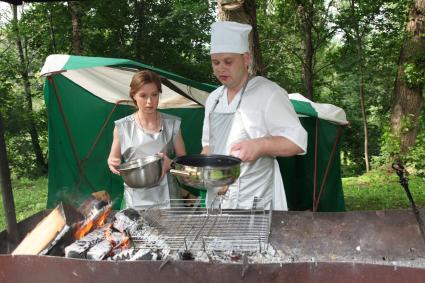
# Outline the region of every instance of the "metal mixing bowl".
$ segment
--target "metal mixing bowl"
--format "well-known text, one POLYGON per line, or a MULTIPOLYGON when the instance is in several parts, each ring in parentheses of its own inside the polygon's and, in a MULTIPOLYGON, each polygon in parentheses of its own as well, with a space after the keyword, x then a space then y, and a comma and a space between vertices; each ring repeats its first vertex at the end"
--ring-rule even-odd
POLYGON ((163 162, 163 157, 159 155, 154 155, 143 158, 141 158, 129 161, 118 166, 118 170, 119 170, 124 181, 129 187, 136 188, 148 188, 157 185, 161 176, 162 172, 163 162))

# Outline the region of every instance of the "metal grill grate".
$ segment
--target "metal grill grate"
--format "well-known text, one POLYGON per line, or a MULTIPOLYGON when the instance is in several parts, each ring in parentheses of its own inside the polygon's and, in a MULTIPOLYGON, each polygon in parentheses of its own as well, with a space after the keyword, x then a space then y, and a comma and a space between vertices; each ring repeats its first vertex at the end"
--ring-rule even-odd
POLYGON ((199 207, 197 202, 194 207, 185 207, 180 200, 171 200, 168 202, 154 206, 140 213, 142 214, 143 223, 137 231, 131 235, 136 248, 165 249, 172 251, 180 251, 187 250, 191 251, 220 252, 232 251, 237 252, 260 252, 267 249, 271 219, 271 211, 266 211, 260 201, 256 199, 251 210, 221 210, 220 202, 213 208, 208 208, 199 207))

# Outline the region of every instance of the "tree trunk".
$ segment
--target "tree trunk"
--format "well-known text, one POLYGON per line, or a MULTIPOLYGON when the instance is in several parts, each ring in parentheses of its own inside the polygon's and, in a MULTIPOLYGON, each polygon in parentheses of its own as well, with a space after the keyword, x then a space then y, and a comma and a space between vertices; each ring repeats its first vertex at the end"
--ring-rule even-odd
POLYGON ((359 69, 360 80, 359 85, 359 92, 361 108, 362 118, 363 122, 364 138, 364 152, 365 166, 366 172, 369 172, 370 170, 369 158, 368 153, 368 128, 367 117, 365 107, 364 85, 364 83, 363 66, 360 66, 359 69))
POLYGON ((71 14, 72 32, 72 41, 73 53, 76 55, 81 55, 82 53, 81 35, 80 18, 80 3, 76 1, 68 1, 68 6, 69 4, 71 14))
POLYGON ((314 58, 315 52, 313 42, 313 35, 312 31, 313 27, 313 19, 314 13, 313 4, 312 0, 308 0, 307 4, 300 4, 298 9, 302 17, 302 22, 304 33, 303 45, 304 49, 303 75, 303 79, 305 90, 305 97, 306 97, 314 102, 314 82, 314 75, 313 71, 314 67, 314 58))
POLYGON ((143 61, 142 54, 143 33, 144 23, 144 13, 145 5, 144 1, 135 0, 134 2, 135 10, 135 17, 137 20, 136 27, 136 31, 134 41, 134 45, 136 54, 135 58, 139 61, 143 61))
MULTIPOLYGON (((364 152, 365 166, 366 172, 370 171, 369 157, 368 152, 368 127, 366 111, 365 93, 364 86, 365 86, 364 81, 364 63, 363 44, 362 35, 360 34, 359 25, 358 21, 354 21, 354 26, 356 49, 357 51, 358 67, 357 67, 359 79, 359 94, 363 125, 364 137, 364 152)), ((355 1, 357 0, 351 0, 351 6, 352 18, 356 20, 355 1)))
POLYGON ((4 136, 4 130, 2 118, 0 113, 0 187, 2 192, 2 196, 4 213, 6 221, 6 227, 9 239, 16 244, 19 242, 19 235, 16 220, 16 215, 13 196, 10 174, 9 166, 7 156, 6 146, 4 136))
POLYGON ((226 21, 233 21, 237 22, 250 24, 253 28, 250 34, 250 49, 252 56, 252 62, 250 72, 253 75, 264 75, 264 66, 260 46, 259 36, 258 32, 256 14, 256 5, 255 0, 244 0, 246 1, 237 0, 231 1, 227 0, 217 0, 218 10, 218 16, 219 20, 226 21), (240 3, 242 4, 238 6, 236 3, 234 8, 229 9, 232 5, 228 2, 240 3))
POLYGON ((57 50, 55 36, 53 23, 52 14, 51 10, 50 10, 47 8, 46 10, 48 18, 49 26, 49 30, 51 38, 52 48, 53 53, 56 54, 57 52, 57 50))
POLYGON ((423 35, 425 32, 425 0, 416 0, 410 9, 409 18, 406 27, 407 36, 401 48, 393 97, 391 116, 391 126, 393 134, 400 139, 400 156, 404 155, 408 153, 410 147, 415 143, 419 125, 419 116, 421 111, 423 100, 422 94, 423 92, 423 84, 420 82, 416 83, 408 82, 406 78, 406 64, 410 64, 419 65, 420 60, 423 60, 425 53, 425 39, 423 35))
POLYGON ((42 174, 47 174, 47 167, 39 141, 38 131, 33 120, 32 115, 33 110, 32 105, 31 88, 28 74, 27 65, 24 54, 21 37, 19 31, 17 15, 17 6, 12 4, 13 16, 13 25, 15 36, 16 46, 20 62, 19 68, 23 83, 26 104, 26 108, 28 119, 28 131, 31 137, 31 140, 34 153, 36 157, 37 166, 42 174))

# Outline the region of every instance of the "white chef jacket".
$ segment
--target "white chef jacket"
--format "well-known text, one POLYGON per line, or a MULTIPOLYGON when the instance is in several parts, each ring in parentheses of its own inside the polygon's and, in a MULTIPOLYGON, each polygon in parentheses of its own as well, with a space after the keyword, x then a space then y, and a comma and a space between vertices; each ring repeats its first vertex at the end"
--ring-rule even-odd
MULTIPOLYGON (((288 139, 300 147, 304 151, 300 155, 305 154, 307 147, 307 133, 301 124, 289 99, 286 91, 275 83, 263 77, 257 76, 250 80, 245 91, 240 108, 243 122, 246 130, 252 139, 257 138, 275 136, 281 136, 288 139)), ((217 98, 220 94, 224 86, 221 86, 210 94, 205 105, 205 115, 203 127, 202 142, 203 146, 209 146, 209 114, 212 109, 217 98)), ((235 112, 237 106, 240 99, 240 91, 229 105, 226 93, 220 98, 215 110, 216 112, 227 113, 235 112)))
MULTIPOLYGON (((307 146, 307 133, 302 126, 287 96, 287 92, 276 84, 262 77, 255 77, 250 80, 244 93, 239 109, 237 109, 240 99, 241 91, 237 94, 230 104, 228 103, 226 90, 223 86, 211 93, 206 103, 202 142, 203 146, 209 145, 209 115, 219 97, 218 103, 214 111, 221 113, 232 113, 237 110, 235 125, 239 124, 243 127, 235 126, 236 131, 232 131, 227 138, 226 151, 224 154, 230 154, 230 148, 240 138, 247 139, 242 133, 245 131, 250 139, 274 136, 281 136, 290 140, 303 149, 303 154, 305 154, 307 146)), ((249 208, 253 195, 262 195, 266 202, 273 200, 273 208, 279 210, 287 210, 286 199, 279 167, 275 160, 274 165, 260 170, 275 170, 269 187, 262 184, 265 180, 257 180, 252 176, 248 177, 250 181, 259 183, 246 183, 245 185, 237 181, 231 185, 227 194, 238 194, 239 204, 233 207, 249 208), (243 189, 246 185, 246 191, 243 189)), ((242 164, 240 177, 243 177, 245 172, 249 172, 248 166, 256 166, 252 164, 242 164)))

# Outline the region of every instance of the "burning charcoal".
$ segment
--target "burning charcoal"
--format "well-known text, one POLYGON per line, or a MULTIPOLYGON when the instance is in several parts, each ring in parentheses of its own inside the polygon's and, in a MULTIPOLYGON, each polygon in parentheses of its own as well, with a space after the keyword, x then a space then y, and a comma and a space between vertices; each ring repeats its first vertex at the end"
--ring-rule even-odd
POLYGON ((109 258, 107 259, 115 261, 130 260, 131 258, 135 253, 134 247, 129 249, 121 250, 120 252, 109 258))
POLYGON ((119 211, 130 219, 134 221, 137 221, 141 217, 138 211, 135 210, 131 208, 126 209, 121 211, 119 211))
MULTIPOLYGON (((156 253, 157 256, 156 260, 162 260, 164 257, 164 253, 162 249, 157 249, 155 253, 156 253)), ((167 251, 167 255, 169 252, 170 251, 167 251)))
POLYGON ((201 250, 199 251, 198 251, 195 257, 196 262, 197 261, 204 262, 212 262, 212 258, 211 257, 207 252, 201 250))
POLYGON ((98 243, 104 240, 104 229, 98 229, 88 234, 79 240, 76 241, 70 245, 65 248, 65 257, 76 258, 86 258, 86 254, 89 249, 98 243))
POLYGON ((87 259, 97 260, 101 260, 102 259, 111 251, 112 247, 112 245, 110 241, 108 240, 104 240, 102 241, 91 248, 89 250, 87 253, 87 259))
POLYGON ((179 252, 179 255, 180 259, 185 260, 194 260, 194 258, 193 253, 188 250, 186 250, 182 252, 179 252))
POLYGON ((86 258, 86 252, 90 247, 91 246, 90 242, 82 241, 78 240, 69 246, 68 245, 65 249, 65 257, 72 258, 86 258))
POLYGON ((156 260, 157 256, 155 252, 154 254, 150 249, 140 249, 132 256, 130 260, 156 260))
POLYGON ((156 260, 152 258, 154 257, 154 256, 152 252, 148 252, 150 253, 147 253, 141 257, 139 258, 136 259, 138 260, 156 260))
POLYGON ((107 232, 106 234, 105 232, 106 239, 111 243, 112 247, 111 254, 121 253, 120 252, 125 249, 128 249, 129 243, 130 245, 130 240, 129 236, 125 233, 117 232, 112 232, 114 233, 107 232))
POLYGON ((105 201, 104 202, 103 200, 98 202, 94 205, 95 207, 95 208, 99 210, 108 205, 109 203, 105 201))
POLYGON ((230 256, 231 261, 238 261, 240 260, 242 256, 241 254, 236 252, 233 250, 229 256, 230 256))
POLYGON ((130 208, 121 211, 115 214, 115 220, 113 224, 113 227, 117 230, 121 232, 133 230, 138 228, 137 220, 141 218, 140 217, 139 213, 135 210, 130 208))
POLYGON ((100 191, 93 193, 80 205, 79 210, 84 216, 88 217, 92 212, 92 210, 96 210, 96 211, 100 210, 104 207, 111 203, 111 200, 109 194, 105 191, 100 191))

